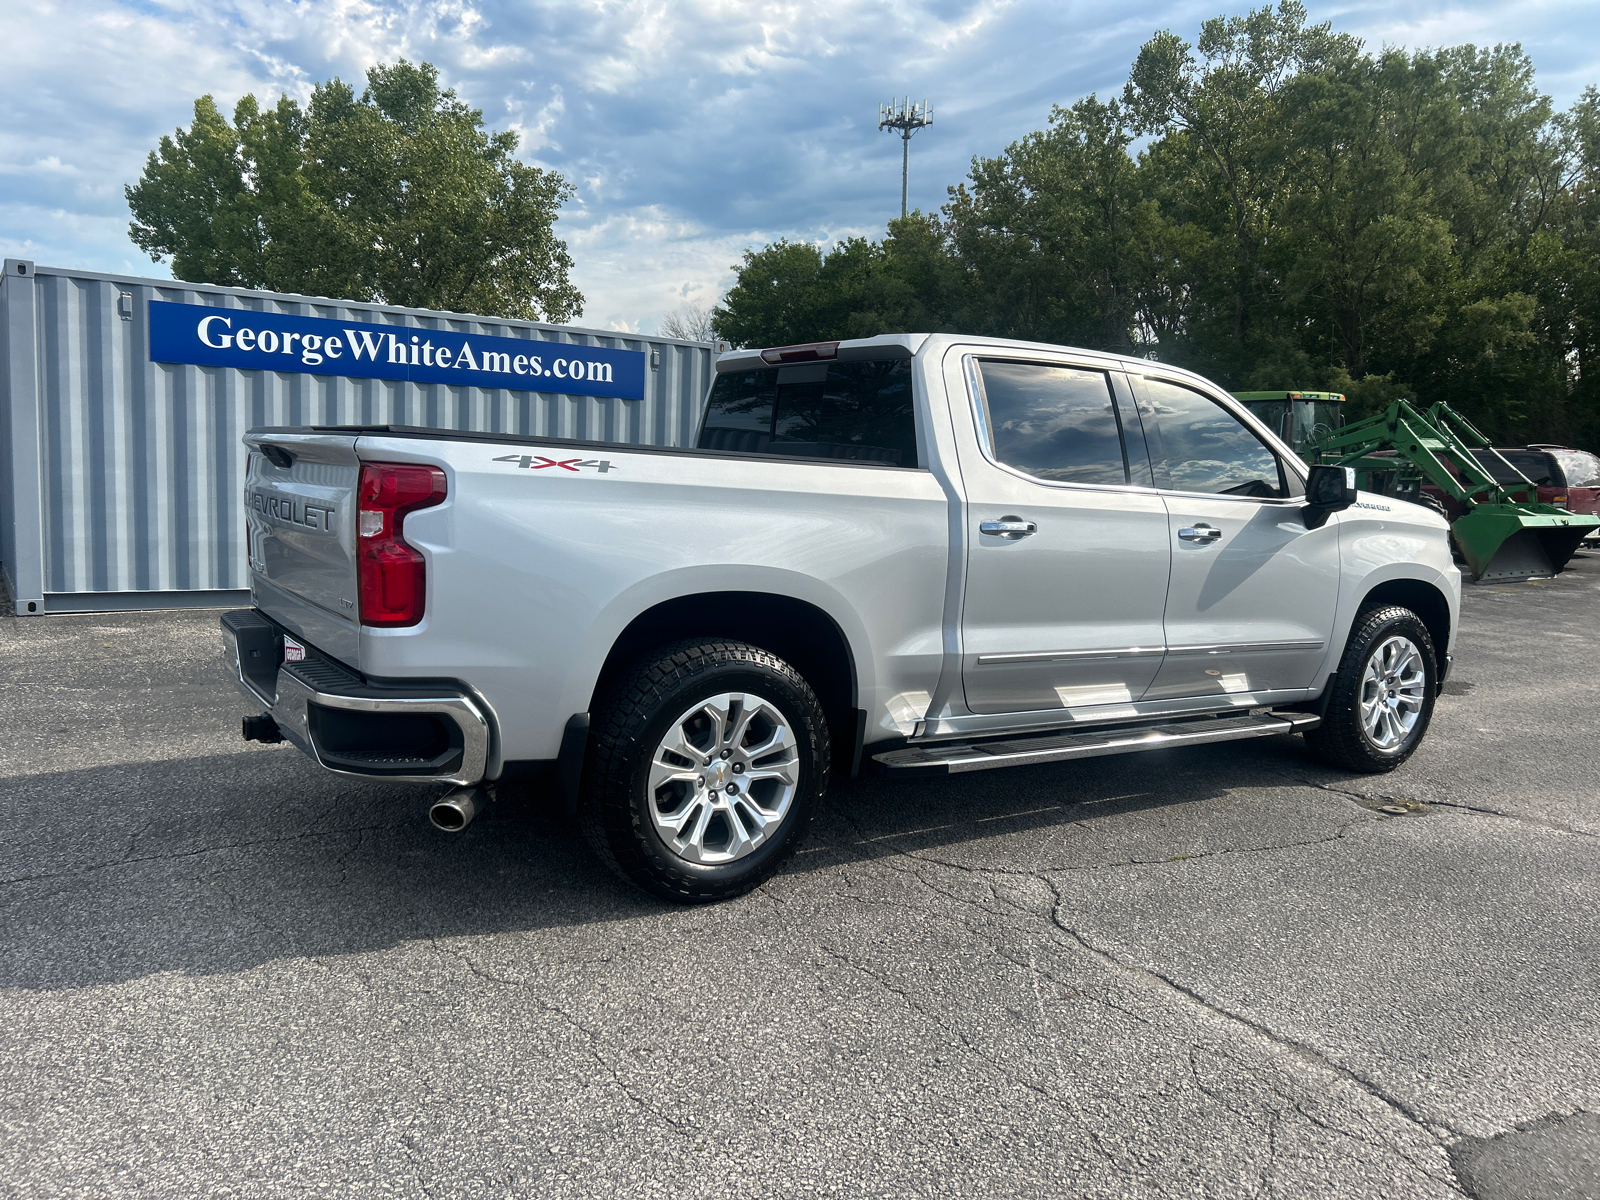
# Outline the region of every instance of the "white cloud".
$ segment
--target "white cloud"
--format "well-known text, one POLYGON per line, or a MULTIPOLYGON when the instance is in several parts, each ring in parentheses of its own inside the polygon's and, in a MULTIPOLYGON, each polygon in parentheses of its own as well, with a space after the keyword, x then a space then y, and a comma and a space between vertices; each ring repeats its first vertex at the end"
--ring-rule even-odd
MULTIPOLYGON (((558 227, 572 247, 589 323, 647 330, 674 307, 716 299, 744 248, 781 236, 828 241, 847 232, 877 233, 898 208, 899 145, 875 129, 877 103, 906 94, 933 103, 937 122, 912 143, 911 201, 924 209, 938 207, 975 154, 992 154, 1045 120, 1051 104, 1118 90, 1139 44, 1164 26, 1192 38, 1203 18, 1231 8, 1214 0, 1155 0, 1114 10, 1085 0, 247 0, 12 0, 0 12, 9 65, 0 80, 0 248, 62 265, 159 273, 127 240, 123 192, 160 136, 189 121, 193 98, 209 91, 226 107, 250 90, 269 101, 281 90, 304 101, 314 83, 336 75, 358 84, 370 65, 400 57, 429 61, 492 125, 521 133, 525 158, 564 173, 580 190, 558 227)), ((1311 12, 1369 40, 1414 45, 1522 40, 1540 68, 1540 83, 1564 105, 1598 75, 1600 39, 1591 0, 1453 0, 1342 0, 1311 12)))

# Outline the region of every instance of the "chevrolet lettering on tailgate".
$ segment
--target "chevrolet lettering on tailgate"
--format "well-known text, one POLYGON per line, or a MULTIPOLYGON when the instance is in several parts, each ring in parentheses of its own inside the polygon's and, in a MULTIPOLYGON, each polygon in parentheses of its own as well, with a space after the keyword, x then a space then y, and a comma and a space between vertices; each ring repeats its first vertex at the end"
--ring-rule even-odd
POLYGON ((315 530, 329 532, 334 531, 337 514, 336 508, 295 498, 256 491, 250 493, 250 506, 252 510, 271 520, 315 530))

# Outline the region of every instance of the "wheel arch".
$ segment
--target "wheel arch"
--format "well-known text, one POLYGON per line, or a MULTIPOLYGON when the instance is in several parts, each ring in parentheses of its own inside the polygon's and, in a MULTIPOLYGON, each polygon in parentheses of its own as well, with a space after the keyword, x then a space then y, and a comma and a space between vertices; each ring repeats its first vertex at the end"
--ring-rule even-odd
POLYGON ((1427 628, 1435 649, 1437 673, 1442 681, 1450 645, 1452 615, 1448 600, 1442 591, 1427 581, 1414 578, 1396 578, 1375 584, 1360 599, 1352 625, 1359 620, 1362 613, 1384 605, 1397 605, 1413 611, 1427 628))
POLYGON ((860 683, 855 655, 842 628, 828 612, 813 603, 787 595, 759 591, 719 590, 676 596, 654 604, 634 617, 615 639, 601 667, 590 700, 590 711, 616 676, 653 649, 677 641, 698 638, 739 641, 767 650, 792 665, 814 689, 827 717, 836 769, 852 773, 859 757, 861 736, 860 683))

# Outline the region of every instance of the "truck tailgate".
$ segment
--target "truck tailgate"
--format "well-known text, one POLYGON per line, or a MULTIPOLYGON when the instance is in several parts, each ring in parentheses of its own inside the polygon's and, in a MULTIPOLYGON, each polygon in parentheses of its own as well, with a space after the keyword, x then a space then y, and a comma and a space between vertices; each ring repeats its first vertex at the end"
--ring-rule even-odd
POLYGON ((356 550, 357 491, 360 469, 353 435, 264 431, 251 432, 244 440, 251 451, 244 485, 253 605, 309 640, 327 654, 357 666, 359 625, 356 550))

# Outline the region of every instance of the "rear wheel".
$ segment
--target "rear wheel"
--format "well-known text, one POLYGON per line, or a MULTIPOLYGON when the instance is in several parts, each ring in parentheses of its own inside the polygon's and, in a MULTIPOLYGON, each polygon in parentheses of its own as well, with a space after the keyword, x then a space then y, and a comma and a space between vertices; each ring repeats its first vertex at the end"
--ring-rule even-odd
POLYGON ((621 875, 653 894, 682 903, 710 902, 740 895, 767 880, 800 844, 827 783, 828 742, 825 716, 811 688, 793 668, 772 653, 740 643, 696 641, 664 647, 618 681, 597 707, 579 816, 587 840, 603 860, 621 875))
POLYGON ((1338 670, 1328 685, 1333 690, 1321 726, 1306 734, 1307 742, 1320 759, 1338 768, 1363 773, 1381 773, 1393 770, 1409 758, 1424 735, 1431 719, 1436 689, 1436 652, 1426 626, 1413 612, 1397 605, 1368 610, 1359 615, 1338 670))

